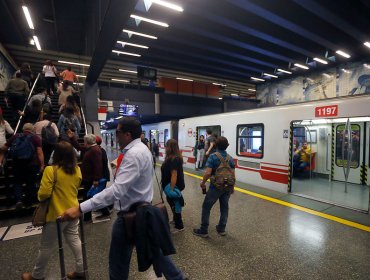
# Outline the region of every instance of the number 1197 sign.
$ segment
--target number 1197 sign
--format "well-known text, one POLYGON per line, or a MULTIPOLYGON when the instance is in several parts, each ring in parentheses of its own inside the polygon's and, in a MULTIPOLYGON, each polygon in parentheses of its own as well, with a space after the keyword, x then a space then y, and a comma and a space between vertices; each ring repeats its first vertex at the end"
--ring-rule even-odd
POLYGON ((338 116, 338 105, 331 105, 333 106, 328 106, 316 107, 315 110, 315 117, 329 117, 338 116))

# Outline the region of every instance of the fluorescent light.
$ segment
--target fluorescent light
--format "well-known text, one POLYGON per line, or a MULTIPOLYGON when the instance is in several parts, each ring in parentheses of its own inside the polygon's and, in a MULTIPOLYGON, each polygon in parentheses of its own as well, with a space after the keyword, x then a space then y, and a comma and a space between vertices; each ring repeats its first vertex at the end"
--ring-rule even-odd
POLYGON ((276 70, 283 73, 292 74, 292 72, 285 70, 279 68, 279 69, 276 70))
POLYGON ((110 80, 115 81, 129 83, 129 81, 128 80, 118 79, 113 78, 110 80))
POLYGON ((263 73, 264 76, 270 76, 268 77, 278 78, 278 76, 266 73, 263 73))
POLYGON ((171 9, 177 11, 182 12, 184 11, 182 7, 168 2, 167 1, 159 0, 151 0, 151 2, 157 4, 171 9))
POLYGON ((123 28, 123 32, 125 32, 129 34, 140 36, 152 39, 157 39, 157 37, 150 35, 149 35, 142 33, 132 31, 124 29, 123 28))
POLYGON ((363 64, 364 67, 370 69, 370 65, 368 64, 363 64))
POLYGON ((75 82, 72 84, 82 86, 85 84, 83 83, 75 83, 75 82))
POLYGON ((122 69, 118 69, 118 71, 124 72, 137 74, 137 71, 122 69))
POLYGON ((127 45, 140 48, 148 49, 149 47, 147 46, 136 44, 131 43, 122 41, 118 41, 116 42, 122 44, 122 46, 127 45))
POLYGON ((117 50, 113 50, 111 51, 118 54, 118 55, 120 54, 132 56, 139 57, 141 57, 141 55, 139 54, 132 53, 119 51, 117 50))
POLYGON ((136 15, 131 15, 130 17, 135 19, 143 21, 157 25, 165 27, 169 27, 170 26, 166 23, 150 19, 136 15))
POLYGON ((41 51, 41 47, 37 36, 35 35, 34 34, 33 38, 36 46, 39 51, 41 51))
POLYGON ((257 91, 254 89, 248 88, 248 91, 255 92, 257 91))
POLYGON ((220 97, 217 99, 221 100, 224 98, 220 97))
POLYGON ((216 83, 211 83, 214 85, 225 87, 228 86, 226 84, 216 83))
POLYGON ((231 96, 240 96, 238 94, 232 93, 231 96))
POLYGON ((308 67, 307 66, 296 63, 295 62, 294 66, 304 69, 306 69, 306 70, 310 68, 308 67))
POLYGON ((27 7, 26 6, 22 6, 23 11, 25 15, 27 22, 29 26, 29 28, 33 30, 34 28, 34 27, 29 11, 27 7))
POLYGON ((193 82, 193 80, 192 79, 182 78, 178 77, 175 79, 180 80, 181 80, 193 82))
POLYGON ((57 61, 60 63, 67 64, 76 65, 89 67, 91 65, 87 64, 79 63, 66 61, 60 60, 57 61))
POLYGON ((77 77, 86 78, 86 75, 76 75, 77 77))
POLYGON ((316 57, 312 59, 323 64, 328 64, 328 62, 322 59, 316 57))
POLYGON ((252 80, 257 81, 266 81, 264 79, 253 77, 251 77, 252 80))
POLYGON ((369 48, 370 48, 370 42, 365 42, 364 45, 369 48))
POLYGON ((32 39, 30 39, 30 45, 35 45, 35 41, 32 39))
POLYGON ((350 58, 351 56, 343 51, 339 50, 337 50, 336 53, 346 58, 350 58))

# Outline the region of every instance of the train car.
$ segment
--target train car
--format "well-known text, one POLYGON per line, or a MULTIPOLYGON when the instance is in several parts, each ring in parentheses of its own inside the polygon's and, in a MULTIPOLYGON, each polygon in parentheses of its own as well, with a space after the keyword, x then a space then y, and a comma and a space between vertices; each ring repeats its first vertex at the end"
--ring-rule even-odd
POLYGON ((193 155, 193 151, 196 140, 201 135, 205 135, 206 128, 211 128, 213 133, 227 137, 229 141, 228 153, 234 157, 236 165, 236 176, 238 181, 282 192, 289 192, 353 209, 369 212, 369 180, 367 175, 369 172, 370 96, 357 96, 321 101, 308 102, 303 104, 287 105, 206 116, 183 119, 179 120, 178 142, 183 154, 186 168, 195 168, 195 159, 193 155), (309 154, 310 160, 308 166, 299 172, 294 169, 294 161, 296 152, 300 150, 305 141, 311 150, 309 154))
POLYGON ((176 121, 167 121, 165 122, 157 123, 142 125, 142 129, 144 133, 146 138, 148 139, 150 143, 153 143, 153 139, 158 144, 159 152, 159 160, 164 160, 165 154, 165 144, 167 140, 172 138, 177 139, 178 135, 178 122, 176 121))

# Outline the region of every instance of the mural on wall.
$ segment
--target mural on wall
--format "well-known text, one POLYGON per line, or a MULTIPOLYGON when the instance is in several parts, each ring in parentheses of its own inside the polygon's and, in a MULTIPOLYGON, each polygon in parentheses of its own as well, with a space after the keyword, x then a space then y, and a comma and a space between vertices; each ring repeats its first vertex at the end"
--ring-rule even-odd
POLYGON ((273 83, 269 83, 262 85, 257 88, 257 99, 260 100, 260 106, 270 106, 296 103, 351 95, 370 93, 370 62, 368 63, 354 63, 348 64, 344 67, 341 67, 329 69, 322 72, 313 73, 304 77, 300 76, 273 83))
POLYGON ((2 51, 2 48, 0 48, 0 91, 4 91, 6 86, 8 82, 12 77, 15 72, 15 69, 6 57, 2 51))

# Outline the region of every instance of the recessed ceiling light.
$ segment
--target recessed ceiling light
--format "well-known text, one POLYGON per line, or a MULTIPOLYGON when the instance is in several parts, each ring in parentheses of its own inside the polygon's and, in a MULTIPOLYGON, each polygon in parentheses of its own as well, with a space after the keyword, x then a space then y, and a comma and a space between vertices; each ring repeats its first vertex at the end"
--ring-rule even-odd
POLYGON ((129 34, 140 36, 152 39, 157 39, 157 37, 150 35, 142 33, 132 31, 124 29, 123 28, 123 32, 125 32, 129 34))
POLYGON ((336 53, 346 58, 350 58, 351 56, 343 51, 339 50, 337 50, 336 53))
POLYGON ((118 69, 118 71, 124 72, 137 74, 137 71, 122 69, 118 69))
POLYGON ((133 53, 118 51, 119 50, 112 50, 112 52, 117 53, 119 55, 121 54, 126 55, 138 57, 142 57, 140 56, 142 55, 133 53))
POLYGON ((29 26, 29 28, 33 30, 34 28, 34 27, 29 11, 27 7, 26 6, 22 6, 23 11, 25 15, 27 22, 29 26))
POLYGON ((295 63, 294 66, 301 68, 306 70, 310 68, 306 66, 301 64, 295 63))
POLYGON ((78 63, 74 62, 59 60, 57 61, 60 63, 66 64, 77 65, 82 66, 89 67, 89 64, 78 63))
POLYGON ((151 2, 157 4, 171 9, 177 11, 182 12, 184 11, 182 7, 168 2, 167 1, 159 0, 151 0, 151 2))
POLYGON ((266 81, 264 79, 253 77, 251 77, 252 80, 257 81, 266 81))
POLYGON ((323 64, 328 64, 328 62, 322 59, 316 57, 312 59, 323 64))
POLYGON ((370 48, 370 42, 365 42, 364 45, 369 48, 370 48))
POLYGON ((181 80, 193 82, 193 80, 192 79, 182 78, 178 77, 175 79, 180 80, 181 80))
POLYGON ((136 15, 131 15, 130 17, 135 19, 143 21, 157 25, 164 27, 169 27, 169 25, 167 23, 154 20, 140 16, 136 15))
POLYGON ((35 41, 32 39, 30 39, 30 45, 35 45, 35 41))
POLYGON ((255 92, 257 91, 254 89, 248 88, 248 91, 255 92))
POLYGON ((41 47, 37 36, 35 34, 33 37, 35 44, 37 48, 37 50, 41 51, 41 47))
POLYGON ((292 74, 292 72, 278 68, 277 71, 278 71, 283 73, 292 74))
POLYGON ((113 78, 110 80, 120 82, 129 83, 129 81, 128 80, 118 79, 113 78))
POLYGON ((264 76, 270 76, 268 77, 278 78, 278 76, 266 73, 263 73, 264 76))
POLYGON ((122 48, 123 47, 126 45, 140 48, 148 49, 149 47, 147 46, 136 44, 131 43, 122 41, 117 41, 117 43, 122 44, 122 48))

